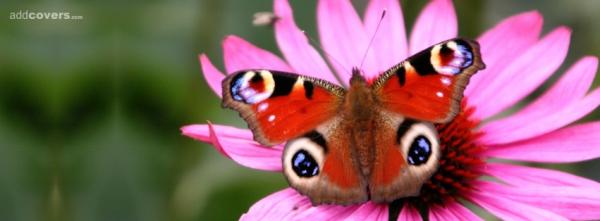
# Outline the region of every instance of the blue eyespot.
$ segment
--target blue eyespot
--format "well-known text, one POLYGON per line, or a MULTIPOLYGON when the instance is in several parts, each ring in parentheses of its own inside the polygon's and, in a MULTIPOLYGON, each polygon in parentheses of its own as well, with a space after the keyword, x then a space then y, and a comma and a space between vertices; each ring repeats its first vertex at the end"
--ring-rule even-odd
POLYGON ((463 70, 473 65, 474 59, 474 55, 472 49, 467 42, 459 40, 455 40, 441 45, 438 54, 444 62, 432 64, 437 72, 441 74, 453 76, 462 73, 463 70))
POLYGON ((414 165, 420 165, 426 163, 430 156, 432 151, 431 144, 431 143, 425 136, 421 135, 419 135, 412 142, 407 154, 407 159, 409 164, 414 165))
POLYGON ((305 150, 300 150, 294 154, 291 160, 292 160, 292 168, 296 174, 300 177, 312 177, 318 175, 319 171, 319 167, 317 163, 313 157, 305 150))
MULTIPOLYGON (((237 78, 233 79, 231 87, 231 94, 234 100, 241 101, 245 101, 244 97, 241 96, 242 86, 244 81, 243 81, 244 79, 240 77, 235 77, 237 78)), ((244 76, 242 75, 241 75, 239 76, 244 76)))
POLYGON ((472 64, 473 60, 473 55, 471 51, 464 45, 462 45, 458 44, 457 47, 459 51, 464 58, 463 57, 463 62, 461 66, 463 68, 469 67, 472 64))

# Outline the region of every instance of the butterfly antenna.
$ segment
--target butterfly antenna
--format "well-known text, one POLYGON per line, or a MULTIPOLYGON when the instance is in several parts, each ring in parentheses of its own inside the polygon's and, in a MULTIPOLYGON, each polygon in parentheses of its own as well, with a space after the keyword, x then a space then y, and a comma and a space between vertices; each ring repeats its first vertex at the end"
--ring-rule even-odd
MULTIPOLYGON (((343 66, 341 62, 334 57, 321 47, 320 44, 317 43, 315 39, 310 36, 303 30, 302 29, 302 33, 309 39, 310 43, 316 47, 320 50, 327 56, 335 63, 345 71, 349 73, 351 72, 343 66)), ((338 81, 344 84, 345 82, 344 83, 338 75, 334 70, 334 75, 338 81)))
POLYGON ((384 9, 379 20, 377 25, 375 31, 371 37, 370 41, 363 56, 362 60, 360 64, 360 68, 358 69, 362 70, 362 68, 367 56, 370 49, 378 31, 380 27, 381 23, 384 18, 386 14, 386 9, 384 9))

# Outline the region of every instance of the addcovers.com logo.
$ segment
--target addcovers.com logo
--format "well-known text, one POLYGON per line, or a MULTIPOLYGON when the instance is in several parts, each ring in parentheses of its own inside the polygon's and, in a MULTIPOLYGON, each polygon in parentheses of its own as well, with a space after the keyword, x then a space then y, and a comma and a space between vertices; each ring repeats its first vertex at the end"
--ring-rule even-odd
POLYGON ((12 20, 79 20, 83 19, 83 16, 79 15, 73 15, 69 12, 47 12, 31 11, 27 10, 23 11, 21 10, 17 12, 11 12, 9 18, 12 20))

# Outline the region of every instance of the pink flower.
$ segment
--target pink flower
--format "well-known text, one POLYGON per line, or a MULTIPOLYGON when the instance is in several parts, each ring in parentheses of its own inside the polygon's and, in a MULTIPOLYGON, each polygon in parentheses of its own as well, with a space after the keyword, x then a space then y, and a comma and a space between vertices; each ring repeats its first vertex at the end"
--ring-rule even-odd
MULTIPOLYGON (((328 205, 313 207, 306 197, 289 188, 277 192, 259 201, 241 218, 245 220, 277 220, 308 217, 312 220, 331 219, 360 220, 364 219, 385 220, 398 214, 388 212, 399 208, 399 220, 420 220, 423 213, 433 220, 481 220, 462 203, 471 202, 504 220, 579 220, 600 219, 600 183, 563 172, 488 160, 494 158, 530 162, 553 163, 568 163, 594 159, 600 157, 600 122, 571 124, 594 110, 600 103, 600 89, 588 92, 598 66, 598 58, 591 56, 583 57, 568 69, 557 82, 541 96, 514 113, 501 118, 494 117, 512 107, 547 80, 561 65, 568 51, 571 31, 565 27, 559 27, 540 37, 543 19, 537 11, 531 11, 515 15, 504 20, 477 38, 487 68, 474 76, 467 88, 462 112, 449 124, 437 125, 443 150, 440 168, 424 186, 419 197, 400 199, 393 206, 368 202, 361 205, 345 206, 328 205), (496 179, 481 179, 484 175, 496 179)), ((227 73, 253 68, 262 68, 295 72, 337 82, 334 73, 340 77, 342 85, 347 84, 352 66, 358 66, 384 9, 388 11, 363 66, 364 73, 372 77, 414 53, 433 44, 457 36, 457 22, 452 2, 445 0, 432 0, 420 14, 407 41, 402 12, 397 0, 371 0, 362 20, 348 1, 320 0, 317 9, 319 38, 323 47, 336 61, 326 60, 312 47, 294 21, 291 8, 286 0, 275 0, 274 11, 278 19, 274 25, 277 42, 285 60, 253 45, 236 36, 229 36, 223 41, 225 68, 227 73)), ((221 125, 187 125, 181 129, 184 135, 213 144, 218 151, 242 165, 259 170, 281 171, 282 145, 274 148, 263 147, 253 140, 250 130, 221 125)), ((204 75, 210 87, 221 96, 221 82, 224 76, 203 53, 200 58, 204 75)))

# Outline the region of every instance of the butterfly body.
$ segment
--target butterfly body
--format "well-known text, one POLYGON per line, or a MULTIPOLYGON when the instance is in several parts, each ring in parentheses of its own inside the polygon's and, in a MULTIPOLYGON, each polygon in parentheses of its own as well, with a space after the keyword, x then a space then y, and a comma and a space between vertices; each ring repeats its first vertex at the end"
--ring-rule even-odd
POLYGON ((350 82, 350 87, 344 101, 343 110, 342 108, 344 126, 349 133, 349 138, 352 140, 350 148, 354 149, 355 156, 353 158, 357 163, 364 178, 370 174, 375 155, 374 152, 376 143, 375 140, 376 131, 380 122, 380 114, 378 111, 378 105, 377 97, 373 94, 371 88, 369 88, 366 81, 359 73, 356 68, 350 82))
POLYGON ((476 42, 459 39, 453 39, 433 46, 382 73, 378 78, 368 81, 361 76, 359 69, 354 69, 347 89, 319 79, 283 72, 257 69, 237 72, 223 80, 223 106, 237 110, 248 123, 257 141, 268 146, 286 143, 282 159, 284 174, 290 186, 309 197, 313 204, 331 203, 345 205, 371 200, 377 202, 390 202, 398 198, 418 195, 422 185, 437 169, 441 152, 438 138, 433 123, 446 123, 456 115, 462 94, 470 76, 484 67, 476 42))

